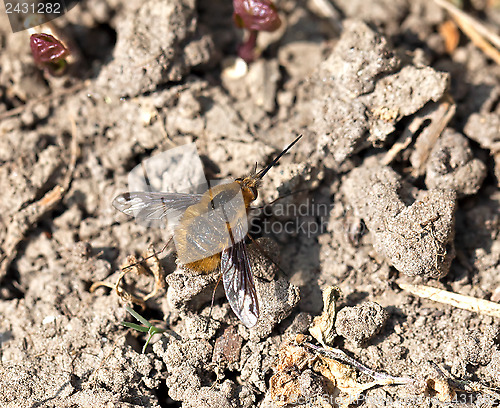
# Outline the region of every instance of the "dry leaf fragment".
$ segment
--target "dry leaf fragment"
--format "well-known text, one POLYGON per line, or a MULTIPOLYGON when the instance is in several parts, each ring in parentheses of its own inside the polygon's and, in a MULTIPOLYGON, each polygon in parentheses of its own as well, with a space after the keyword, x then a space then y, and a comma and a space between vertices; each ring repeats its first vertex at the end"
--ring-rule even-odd
POLYGON ((271 378, 269 391, 272 399, 277 406, 283 406, 291 404, 297 404, 301 396, 298 391, 299 389, 299 378, 301 374, 307 367, 310 362, 315 356, 304 348, 290 341, 283 343, 280 348, 278 358, 273 368, 274 374, 271 378))
POLYGON ((271 397, 277 407, 281 406, 292 405, 297 403, 299 396, 296 391, 298 388, 298 376, 287 372, 281 371, 276 373, 271 377, 269 386, 271 397))
POLYGON ((436 379, 432 378, 428 378, 426 382, 427 388, 426 393, 432 397, 436 396, 442 402, 449 402, 453 401, 456 396, 454 389, 450 385, 446 379, 442 378, 436 379))
POLYGON ((458 45, 460 39, 460 35, 457 27, 455 23, 451 20, 447 20, 439 26, 439 31, 440 35, 444 38, 446 51, 447 53, 452 54, 458 45))
POLYGON ((342 294, 341 290, 336 286, 329 286, 323 292, 323 312, 321 316, 314 318, 312 325, 309 329, 312 336, 322 345, 332 345, 336 336, 335 327, 335 321, 337 312, 336 307, 336 302, 342 294))
MULTIPOLYGON (((340 392, 347 394, 346 398, 335 399, 340 402, 340 406, 346 407, 358 399, 363 392, 378 385, 406 384, 414 380, 408 378, 392 377, 383 373, 377 373, 369 369, 348 356, 340 350, 315 346, 307 342, 305 335, 297 335, 295 342, 286 342, 280 348, 278 359, 273 369, 274 373, 270 381, 270 395, 277 406, 283 406, 289 404, 295 404, 312 396, 307 397, 298 392, 299 378, 305 370, 311 369, 325 379, 325 390, 332 398, 340 392), (375 381, 364 383, 357 382, 356 373, 354 367, 373 377, 375 381), (353 367, 337 360, 339 359, 348 360, 353 367)), ((323 397, 322 403, 328 403, 323 397)))
MULTIPOLYGON (((466 392, 471 393, 475 392, 483 394, 493 398, 498 401, 500 400, 500 390, 486 386, 478 382, 474 381, 466 380, 462 380, 455 377, 443 367, 432 361, 429 362, 432 363, 439 374, 446 379, 447 383, 449 383, 451 388, 453 392, 466 392)), ((437 388, 441 389, 441 385, 433 388, 437 388)), ((428 389, 430 384, 427 384, 428 389)))

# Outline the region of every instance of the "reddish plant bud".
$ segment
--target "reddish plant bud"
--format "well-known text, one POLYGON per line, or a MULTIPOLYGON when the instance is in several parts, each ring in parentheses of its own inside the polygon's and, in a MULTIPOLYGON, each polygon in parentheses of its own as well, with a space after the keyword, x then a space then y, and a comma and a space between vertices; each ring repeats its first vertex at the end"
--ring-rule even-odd
POLYGON ((273 3, 269 0, 233 0, 234 13, 233 16, 235 23, 239 28, 245 28, 254 31, 274 31, 280 27, 281 23, 277 10, 273 3))
POLYGON ((70 53, 60 41, 50 34, 40 33, 42 34, 35 34, 31 35, 30 42, 31 49, 35 62, 39 65, 45 66, 52 63, 56 64, 68 57, 70 53))
POLYGON ((244 43, 240 45, 238 49, 238 53, 239 57, 243 59, 247 63, 253 62, 255 58, 255 52, 257 37, 257 31, 251 31, 249 37, 244 43))

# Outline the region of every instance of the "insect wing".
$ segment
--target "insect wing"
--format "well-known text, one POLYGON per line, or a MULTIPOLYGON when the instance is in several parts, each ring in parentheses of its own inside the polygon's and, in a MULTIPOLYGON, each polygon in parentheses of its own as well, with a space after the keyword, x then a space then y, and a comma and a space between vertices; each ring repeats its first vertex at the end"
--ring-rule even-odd
POLYGON ((127 192, 116 197, 113 201, 113 206, 120 211, 128 215, 133 216, 140 221, 149 221, 162 220, 167 217, 176 215, 185 211, 190 206, 198 203, 201 199, 202 195, 198 194, 171 193, 161 192, 127 192))
POLYGON ((221 269, 223 276, 223 282, 226 296, 233 311, 248 329, 252 327, 257 323, 259 315, 259 309, 257 295, 249 261, 244 241, 238 241, 232 246, 224 250, 221 255, 221 269))

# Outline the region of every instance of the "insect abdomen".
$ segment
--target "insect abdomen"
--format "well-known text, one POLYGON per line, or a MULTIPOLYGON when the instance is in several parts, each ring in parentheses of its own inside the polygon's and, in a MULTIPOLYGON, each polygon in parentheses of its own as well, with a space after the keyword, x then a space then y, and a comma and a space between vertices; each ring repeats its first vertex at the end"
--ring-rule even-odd
POLYGON ((221 253, 193 262, 183 265, 187 268, 193 271, 204 273, 209 273, 215 271, 220 265, 221 253))

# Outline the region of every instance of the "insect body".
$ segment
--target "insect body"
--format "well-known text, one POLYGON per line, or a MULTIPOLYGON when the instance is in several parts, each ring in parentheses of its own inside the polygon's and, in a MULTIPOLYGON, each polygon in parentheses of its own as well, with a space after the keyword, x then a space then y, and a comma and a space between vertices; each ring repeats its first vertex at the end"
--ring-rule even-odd
POLYGON ((226 184, 221 184, 209 189, 203 194, 192 194, 157 192, 127 192, 115 198, 113 202, 114 207, 127 214, 143 220, 163 220, 176 213, 181 213, 178 225, 174 228, 174 237, 178 259, 187 269, 205 273, 220 270, 226 295, 232 309, 245 326, 253 327, 259 318, 259 306, 245 241, 247 233, 247 212, 251 203, 257 198, 259 184, 262 178, 301 137, 300 135, 266 167, 260 171, 226 184))

